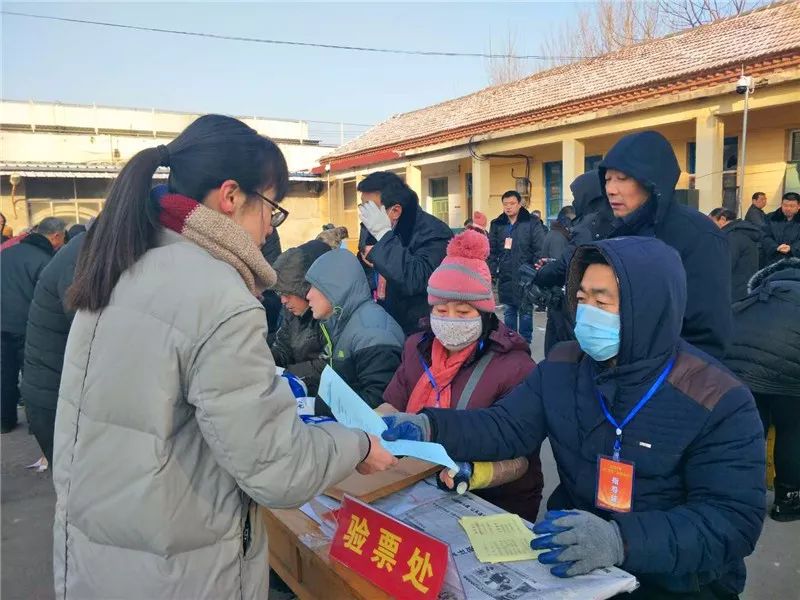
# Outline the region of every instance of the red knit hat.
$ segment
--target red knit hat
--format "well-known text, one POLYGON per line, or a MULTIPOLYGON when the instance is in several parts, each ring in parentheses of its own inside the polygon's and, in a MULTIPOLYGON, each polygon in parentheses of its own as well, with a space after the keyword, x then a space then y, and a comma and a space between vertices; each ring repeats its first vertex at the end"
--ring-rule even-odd
POLYGON ((473 215, 473 224, 479 227, 483 230, 486 230, 488 223, 487 218, 485 214, 479 211, 475 211, 473 215))
POLYGON ((451 301, 467 302, 481 312, 494 312, 495 302, 491 282, 491 277, 487 262, 490 250, 487 237, 475 231, 467 230, 452 239, 448 244, 446 257, 429 278, 428 287, 428 301, 430 305, 442 304, 451 301))

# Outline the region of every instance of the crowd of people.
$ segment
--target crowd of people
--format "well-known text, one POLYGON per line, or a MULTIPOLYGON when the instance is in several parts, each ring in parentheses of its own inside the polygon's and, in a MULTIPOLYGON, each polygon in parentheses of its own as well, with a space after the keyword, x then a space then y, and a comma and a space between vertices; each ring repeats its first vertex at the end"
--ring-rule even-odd
POLYGON ((415 192, 392 172, 374 172, 359 182, 361 231, 351 253, 348 229, 328 223, 316 239, 282 251, 278 228, 290 215, 280 203, 288 188, 287 164, 276 144, 233 118, 211 115, 198 119, 171 143, 137 153, 121 170, 95 223, 67 238, 65 222, 50 217, 0 253, 2 272, 2 432, 16 427, 18 400, 52 470, 56 493, 54 561, 56 597, 257 597, 268 586, 266 534, 258 507, 296 507, 355 470, 367 474, 392 468, 397 461, 374 436, 336 424, 324 402, 316 398, 313 424, 299 419, 297 399, 279 370, 303 381, 303 394, 315 398, 323 369, 330 366, 389 426, 383 438, 439 442, 460 465, 440 474, 442 488, 474 492, 534 522, 542 499, 541 443, 549 438, 560 480, 534 543, 555 575, 567 577, 618 564, 642 583, 631 598, 735 598, 745 585, 744 558, 754 550, 766 512, 765 434, 775 426, 775 498, 770 515, 781 522, 800 518, 800 254, 800 196, 787 192, 776 211, 765 215, 766 195, 756 194, 744 220, 724 206, 704 215, 674 199, 680 168, 668 140, 653 130, 625 136, 610 149, 597 169, 581 175, 570 185, 574 200, 547 226, 514 189, 503 194, 496 219, 476 211, 459 234, 423 209, 415 192), (547 298, 546 358, 537 365, 531 357, 535 298, 547 298), (169 184, 152 188, 152 175, 159 166, 170 167, 169 184), (521 285, 525 268, 534 273, 531 285, 521 285))

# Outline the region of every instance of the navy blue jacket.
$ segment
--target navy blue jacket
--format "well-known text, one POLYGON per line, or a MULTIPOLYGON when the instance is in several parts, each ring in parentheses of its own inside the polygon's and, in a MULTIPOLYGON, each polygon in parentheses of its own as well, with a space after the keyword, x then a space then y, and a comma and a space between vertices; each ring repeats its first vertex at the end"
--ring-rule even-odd
MULTIPOLYGON (((651 130, 624 136, 608 153, 598 168, 598 178, 603 186, 606 170, 615 169, 623 172, 640 182, 650 193, 650 199, 638 210, 623 219, 616 219, 609 215, 606 208, 591 215, 586 215, 573 231, 575 245, 592 240, 634 235, 656 237, 679 252, 686 274, 688 295, 681 336, 687 341, 717 358, 723 357, 731 336, 732 321, 731 304, 731 276, 730 255, 726 235, 704 215, 694 209, 676 202, 673 194, 681 171, 671 146, 661 134, 651 130)), ((538 285, 562 285, 569 256, 564 256, 560 265, 552 264, 537 280, 538 285)))
POLYGON ((589 247, 598 247, 615 271, 620 285, 621 344, 615 367, 603 367, 582 352, 575 341, 557 345, 532 374, 517 388, 490 408, 472 411, 425 410, 431 420, 433 440, 443 444, 455 460, 500 460, 532 454, 548 436, 556 461, 561 483, 548 501, 548 508, 587 510, 618 522, 625 548, 625 559, 621 567, 637 576, 644 586, 684 593, 714 582, 733 593, 743 590, 745 577, 744 557, 754 551, 765 513, 765 444, 757 410, 750 391, 716 360, 680 339, 686 292, 685 273, 676 252, 653 238, 617 238, 578 248, 569 272, 568 297, 574 307, 577 284, 580 280, 579 260, 589 247), (615 428, 604 417, 596 391, 602 391, 616 420, 620 423, 655 381, 672 356, 677 360, 665 383, 623 431, 621 458, 635 463, 633 510, 629 513, 610 513, 594 507, 597 457, 612 454, 615 428))

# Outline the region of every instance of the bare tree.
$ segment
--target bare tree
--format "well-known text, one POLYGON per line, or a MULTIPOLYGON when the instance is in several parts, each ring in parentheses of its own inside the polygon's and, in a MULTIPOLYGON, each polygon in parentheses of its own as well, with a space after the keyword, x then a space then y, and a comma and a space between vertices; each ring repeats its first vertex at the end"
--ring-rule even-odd
POLYGON ((695 27, 726 17, 737 15, 758 5, 769 3, 753 0, 659 0, 659 7, 667 23, 672 30, 676 30, 695 27))
MULTIPOLYGON (((516 58, 518 54, 517 50, 516 35, 509 29, 507 33, 507 38, 505 46, 502 50, 496 53, 506 55, 500 58, 491 58, 487 60, 486 68, 490 85, 498 85, 515 81, 527 75, 525 66, 522 59, 516 58)), ((490 40, 489 54, 493 54, 491 42, 490 40)))

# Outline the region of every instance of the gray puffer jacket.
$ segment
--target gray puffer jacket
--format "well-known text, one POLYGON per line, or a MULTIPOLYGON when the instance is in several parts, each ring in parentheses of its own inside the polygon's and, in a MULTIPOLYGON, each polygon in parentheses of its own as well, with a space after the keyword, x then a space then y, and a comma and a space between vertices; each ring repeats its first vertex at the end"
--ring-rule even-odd
POLYGON ((355 255, 343 249, 329 251, 315 261, 306 274, 306 280, 326 297, 334 307, 334 316, 323 322, 323 334, 327 333, 330 338, 327 353, 332 367, 365 402, 374 408, 383 403, 383 393, 400 365, 402 350, 405 339, 402 329, 386 310, 372 300, 370 288, 363 270, 355 255))
POLYGON ((57 495, 54 530, 54 573, 56 597, 85 600, 91 598, 181 599, 266 598, 268 593, 267 539, 256 503, 275 508, 295 507, 349 474, 368 451, 366 435, 337 425, 306 426, 297 418, 295 400, 283 378, 275 376, 275 365, 265 343, 266 329, 263 311, 234 268, 178 234, 164 230, 159 242, 119 279, 108 307, 97 313, 78 311, 67 344, 55 429, 53 478, 57 495))

